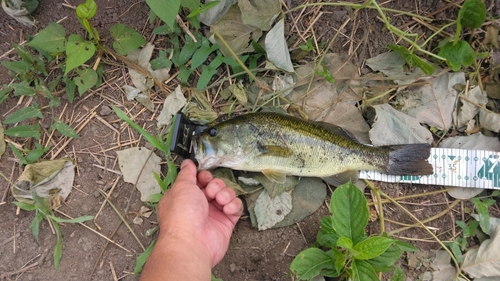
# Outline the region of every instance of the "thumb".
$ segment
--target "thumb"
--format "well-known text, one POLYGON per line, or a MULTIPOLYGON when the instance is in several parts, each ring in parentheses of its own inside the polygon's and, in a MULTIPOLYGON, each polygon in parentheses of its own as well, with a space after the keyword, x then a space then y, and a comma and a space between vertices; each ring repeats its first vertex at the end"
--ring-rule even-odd
POLYGON ((191 160, 187 159, 182 162, 181 166, 181 170, 178 175, 175 183, 179 183, 192 185, 196 185, 197 177, 197 169, 195 164, 191 160))

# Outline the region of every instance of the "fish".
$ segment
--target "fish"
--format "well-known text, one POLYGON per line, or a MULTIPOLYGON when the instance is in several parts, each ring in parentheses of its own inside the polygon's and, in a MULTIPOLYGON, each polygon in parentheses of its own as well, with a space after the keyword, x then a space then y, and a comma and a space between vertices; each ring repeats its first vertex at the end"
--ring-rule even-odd
POLYGON ((261 172, 273 182, 284 183, 287 176, 318 177, 340 184, 347 181, 345 177, 356 177, 359 170, 372 170, 391 175, 426 175, 433 174, 433 167, 428 161, 431 146, 426 143, 379 146, 373 146, 362 144, 356 141, 354 137, 342 128, 332 124, 309 121, 289 115, 267 112, 258 112, 238 116, 208 127, 194 138, 193 143, 194 156, 197 162, 199 170, 207 170, 217 167, 225 167, 237 170, 256 172, 261 172))

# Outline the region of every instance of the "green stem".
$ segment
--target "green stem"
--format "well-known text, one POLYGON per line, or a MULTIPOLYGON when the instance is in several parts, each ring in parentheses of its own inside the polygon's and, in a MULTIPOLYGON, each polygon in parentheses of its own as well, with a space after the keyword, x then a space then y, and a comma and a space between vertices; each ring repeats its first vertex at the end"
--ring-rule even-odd
POLYGON ((376 188, 371 181, 365 180, 365 181, 370 189, 372 190, 375 195, 377 202, 379 212, 380 228, 380 232, 382 235, 385 231, 385 221, 384 217, 383 206, 380 194, 380 190, 377 186, 376 188))

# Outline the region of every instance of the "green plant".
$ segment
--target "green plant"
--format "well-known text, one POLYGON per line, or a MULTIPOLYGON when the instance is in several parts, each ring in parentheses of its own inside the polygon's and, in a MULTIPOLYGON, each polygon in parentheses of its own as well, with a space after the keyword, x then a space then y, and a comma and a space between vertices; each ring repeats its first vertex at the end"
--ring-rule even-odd
MULTIPOLYGON (((416 251, 414 247, 406 243, 390 238, 385 234, 367 237, 365 231, 368 222, 369 214, 366 200, 362 192, 350 182, 338 187, 333 193, 330 202, 330 209, 331 215, 321 219, 321 229, 318 233, 315 245, 303 251, 296 256, 290 267, 293 273, 301 280, 310 280, 317 276, 350 278, 352 280, 379 280, 376 272, 386 272, 394 269, 394 264, 400 257, 403 251, 416 251), (321 250, 320 246, 328 249, 327 251, 321 250)), ((405 280, 400 268, 396 267, 391 280, 405 280)))
MULTIPOLYGON (((24 45, 13 44, 14 49, 21 59, 17 61, 1 61, 2 65, 8 69, 15 81, 10 85, 4 85, 0 93, 0 103, 8 97, 8 95, 33 97, 42 102, 44 106, 34 103, 30 106, 20 109, 7 116, 3 123, 7 125, 30 121, 29 125, 18 125, 5 130, 5 135, 13 137, 40 139, 40 126, 36 120, 44 118, 43 110, 60 106, 60 95, 65 93, 68 100, 72 103, 76 91, 81 95, 93 87, 99 86, 104 72, 97 59, 92 67, 85 64, 97 54, 107 53, 111 52, 101 44, 98 31, 92 26, 90 21, 97 11, 97 7, 94 0, 88 0, 83 4, 79 5, 76 10, 77 17, 88 33, 91 40, 87 40, 76 34, 67 35, 63 26, 57 23, 51 23, 24 45)), ((111 33, 115 40, 113 46, 118 54, 127 54, 146 42, 143 37, 131 28, 117 23, 111 29, 111 33)), ((21 161, 21 165, 36 162, 49 148, 35 142, 35 149, 24 148, 19 149, 11 145, 12 150, 21 161)), ((49 130, 49 132, 57 131, 66 137, 77 138, 78 134, 67 124, 55 117, 49 130)))
POLYGON ((35 216, 32 222, 30 227, 33 235, 38 241, 39 229, 41 222, 45 219, 52 225, 55 232, 57 236, 57 241, 54 250, 53 256, 54 262, 54 266, 55 270, 58 270, 61 258, 62 258, 62 232, 61 234, 59 223, 81 223, 85 221, 91 220, 95 217, 91 216, 83 216, 73 219, 63 219, 55 216, 49 203, 49 201, 55 199, 44 198, 40 197, 34 191, 32 194, 34 201, 33 203, 13 202, 16 206, 26 211, 35 211, 35 216))

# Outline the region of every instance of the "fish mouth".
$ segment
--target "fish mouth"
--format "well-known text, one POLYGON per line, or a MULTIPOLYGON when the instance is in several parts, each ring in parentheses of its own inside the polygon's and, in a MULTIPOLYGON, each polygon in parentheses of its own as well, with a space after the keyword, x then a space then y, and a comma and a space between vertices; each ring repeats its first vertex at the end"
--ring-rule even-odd
POLYGON ((214 147, 209 140, 206 140, 200 137, 199 137, 193 141, 193 147, 195 158, 198 163, 198 170, 205 170, 210 169, 217 166, 218 160, 214 147))

